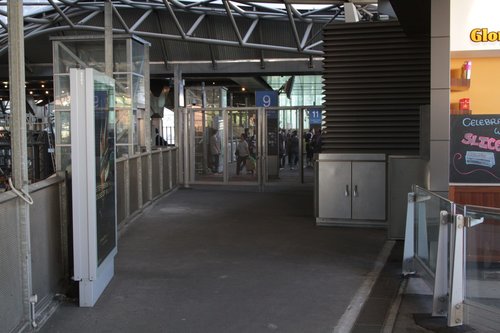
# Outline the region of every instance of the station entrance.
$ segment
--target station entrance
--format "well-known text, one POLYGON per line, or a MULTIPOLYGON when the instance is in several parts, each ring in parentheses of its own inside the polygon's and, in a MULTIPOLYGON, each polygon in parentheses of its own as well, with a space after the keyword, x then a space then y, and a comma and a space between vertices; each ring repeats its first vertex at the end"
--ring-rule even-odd
POLYGON ((185 140, 184 160, 188 171, 187 179, 190 184, 207 184, 266 185, 283 183, 312 184, 314 180, 314 166, 310 144, 312 137, 310 122, 310 107, 265 108, 260 107, 246 108, 190 108, 186 109, 184 120, 185 124, 184 129, 187 134, 185 140))

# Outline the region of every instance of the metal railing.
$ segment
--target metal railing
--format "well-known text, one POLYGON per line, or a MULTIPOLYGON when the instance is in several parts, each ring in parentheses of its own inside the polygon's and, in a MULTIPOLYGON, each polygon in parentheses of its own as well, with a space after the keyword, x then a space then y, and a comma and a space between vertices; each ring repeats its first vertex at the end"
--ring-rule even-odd
POLYGON ((484 332, 494 331, 500 323, 500 209, 467 205, 460 205, 415 185, 413 191, 408 194, 408 202, 405 245, 403 261, 403 275, 417 275, 429 284, 433 292, 432 316, 447 316, 447 326, 456 326, 467 324, 484 332))

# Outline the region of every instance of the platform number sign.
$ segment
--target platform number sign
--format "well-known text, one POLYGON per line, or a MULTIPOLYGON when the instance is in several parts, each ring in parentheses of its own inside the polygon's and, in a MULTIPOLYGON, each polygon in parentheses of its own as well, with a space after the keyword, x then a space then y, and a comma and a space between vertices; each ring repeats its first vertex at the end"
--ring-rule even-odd
POLYGON ((270 90, 271 91, 256 91, 255 94, 256 101, 255 105, 258 107, 274 107, 278 106, 278 93, 279 92, 270 90))
POLYGON ((321 109, 310 109, 309 112, 309 124, 312 125, 321 125, 322 123, 322 113, 321 109))

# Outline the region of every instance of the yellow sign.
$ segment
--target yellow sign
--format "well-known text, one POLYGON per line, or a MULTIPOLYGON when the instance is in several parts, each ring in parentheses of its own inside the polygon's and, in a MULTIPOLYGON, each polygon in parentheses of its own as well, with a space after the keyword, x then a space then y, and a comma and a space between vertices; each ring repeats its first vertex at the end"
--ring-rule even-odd
POLYGON ((487 28, 476 28, 470 31, 470 39, 471 41, 476 43, 483 42, 495 42, 500 41, 500 32, 498 31, 494 31, 490 32, 487 28))

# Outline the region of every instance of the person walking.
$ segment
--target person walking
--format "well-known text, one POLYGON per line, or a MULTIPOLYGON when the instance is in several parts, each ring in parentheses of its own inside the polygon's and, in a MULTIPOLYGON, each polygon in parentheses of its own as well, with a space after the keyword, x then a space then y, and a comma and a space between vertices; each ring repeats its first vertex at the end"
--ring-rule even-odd
POLYGON ((219 163, 221 151, 221 141, 219 136, 218 135, 218 131, 217 129, 213 129, 213 133, 210 139, 209 143, 211 156, 212 158, 212 172, 215 173, 219 173, 219 163))
POLYGON ((250 153, 249 151, 249 147, 245 137, 245 134, 241 134, 239 143, 238 144, 236 149, 237 159, 237 167, 236 174, 239 175, 243 167, 246 163, 246 161, 250 153))

